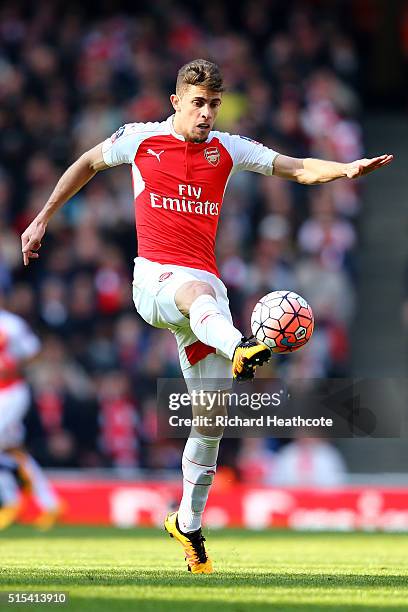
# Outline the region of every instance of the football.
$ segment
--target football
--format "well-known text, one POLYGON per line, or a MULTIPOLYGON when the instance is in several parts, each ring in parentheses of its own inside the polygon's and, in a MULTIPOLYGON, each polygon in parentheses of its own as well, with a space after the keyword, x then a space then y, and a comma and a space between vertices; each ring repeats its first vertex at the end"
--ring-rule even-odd
POLYGON ((251 327, 253 335, 261 342, 268 346, 273 353, 288 353, 296 351, 305 345, 311 337, 314 327, 314 317, 311 307, 304 298, 291 291, 274 291, 261 298, 254 307, 251 318, 251 327))

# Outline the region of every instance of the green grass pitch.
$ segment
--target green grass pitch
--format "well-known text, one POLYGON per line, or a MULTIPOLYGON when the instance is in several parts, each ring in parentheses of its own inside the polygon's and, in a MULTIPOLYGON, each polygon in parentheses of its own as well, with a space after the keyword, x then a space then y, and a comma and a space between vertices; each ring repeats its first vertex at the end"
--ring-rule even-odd
POLYGON ((110 611, 198 612, 217 611, 227 612, 266 611, 348 612, 352 610, 369 611, 408 611, 408 536, 400 534, 300 533, 276 531, 250 532, 242 530, 206 531, 207 543, 217 572, 209 576, 193 576, 186 571, 180 546, 159 530, 121 530, 112 528, 60 527, 46 534, 35 533, 30 527, 16 526, 0 534, 0 591, 66 591, 70 601, 64 605, 10 605, 5 602, 4 594, 0 594, 0 610, 25 609, 29 610, 110 611))

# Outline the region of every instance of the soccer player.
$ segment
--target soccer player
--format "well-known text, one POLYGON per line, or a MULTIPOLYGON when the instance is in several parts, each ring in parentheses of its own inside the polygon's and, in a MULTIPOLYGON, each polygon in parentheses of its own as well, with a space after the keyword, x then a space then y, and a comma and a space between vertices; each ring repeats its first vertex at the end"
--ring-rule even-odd
POLYGON ((23 448, 24 431, 23 420, 31 402, 28 385, 23 376, 24 366, 36 357, 40 349, 39 340, 20 317, 2 308, 0 294, 0 529, 4 529, 16 520, 20 510, 20 491, 27 491, 33 496, 41 510, 34 524, 40 529, 46 529, 52 526, 57 519, 62 508, 56 495, 40 466, 23 448))
MULTIPOLYGON (((22 235, 23 264, 39 256, 38 251, 50 217, 100 170, 125 163, 131 166, 135 204, 138 251, 134 266, 133 297, 137 311, 151 325, 172 330, 178 343, 181 368, 189 389, 199 388, 205 391, 229 389, 231 379, 245 380, 253 378, 256 367, 271 358, 270 350, 252 338, 245 338, 233 324, 228 304, 226 289, 219 276, 214 254, 215 238, 225 189, 232 174, 244 170, 281 177, 305 184, 318 184, 341 178, 357 178, 389 163, 393 156, 386 155, 345 164, 314 159, 297 159, 283 155, 247 138, 212 130, 222 101, 223 81, 219 68, 213 63, 200 59, 189 62, 179 70, 175 93, 169 97, 175 113, 163 122, 125 124, 109 138, 85 153, 63 174, 46 204, 22 235)), ((215 473, 219 445, 222 434, 221 428, 197 428, 192 430, 183 454, 183 494, 179 510, 166 516, 165 529, 183 545, 188 568, 192 573, 212 573, 212 565, 205 548, 201 528, 201 518, 215 473)), ((193 414, 199 414, 203 406, 193 405, 193 414)), ((223 405, 215 409, 223 414, 223 405)))

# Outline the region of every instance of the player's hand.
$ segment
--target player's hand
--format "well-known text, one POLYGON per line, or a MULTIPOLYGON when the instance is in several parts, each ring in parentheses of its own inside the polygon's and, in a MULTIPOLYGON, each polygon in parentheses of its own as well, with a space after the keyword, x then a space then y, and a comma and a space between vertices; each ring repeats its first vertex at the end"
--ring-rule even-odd
POLYGON ((389 164, 393 159, 393 155, 386 154, 373 158, 369 159, 365 158, 346 164, 346 173, 348 178, 354 179, 367 174, 384 166, 389 164))
POLYGON ((35 219, 27 228, 21 236, 23 260, 24 265, 27 266, 30 259, 36 259, 40 256, 37 252, 41 246, 41 241, 45 233, 46 227, 46 223, 35 219))

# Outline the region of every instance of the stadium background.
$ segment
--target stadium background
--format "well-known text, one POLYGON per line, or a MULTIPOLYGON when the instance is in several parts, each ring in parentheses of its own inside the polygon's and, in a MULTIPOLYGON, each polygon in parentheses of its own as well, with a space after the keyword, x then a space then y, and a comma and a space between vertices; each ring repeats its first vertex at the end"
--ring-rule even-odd
MULTIPOLYGON (((249 136, 287 154, 349 161, 365 155, 396 152, 396 164, 366 182, 339 182, 315 189, 244 173, 232 180, 226 195, 218 237, 218 264, 229 293, 235 323, 248 332, 249 314, 258 297, 274 289, 291 288, 305 296, 313 306, 317 323, 313 341, 304 351, 272 364, 269 375, 284 367, 286 377, 393 376, 405 374, 403 319, 406 214, 403 208, 403 185, 389 187, 402 166, 407 104, 408 11, 405 3, 345 2, 261 2, 136 3, 101 3, 97 9, 89 4, 4 2, 0 10, 0 119, 3 133, 0 145, 0 285, 6 293, 8 307, 25 318, 41 336, 44 352, 28 373, 34 397, 27 421, 27 447, 45 467, 64 470, 74 480, 109 474, 110 479, 178 479, 183 441, 155 439, 156 378, 179 375, 177 350, 171 334, 150 328, 135 314, 130 291, 132 264, 136 249, 129 169, 120 167, 101 174, 67 204, 49 226, 39 261, 22 268, 19 236, 47 198, 63 169, 85 150, 106 138, 125 122, 159 120, 170 115, 169 98, 179 66, 196 56, 212 59, 221 66, 228 87, 217 128, 249 136)), ((299 453, 292 484, 302 484, 393 483, 402 482, 408 453, 402 440, 348 440, 331 445, 299 442, 299 453), (325 467, 315 468, 311 456, 323 453, 325 467)), ((288 444, 278 440, 225 440, 221 446, 218 485, 283 485, 291 482, 283 463, 288 444)))

